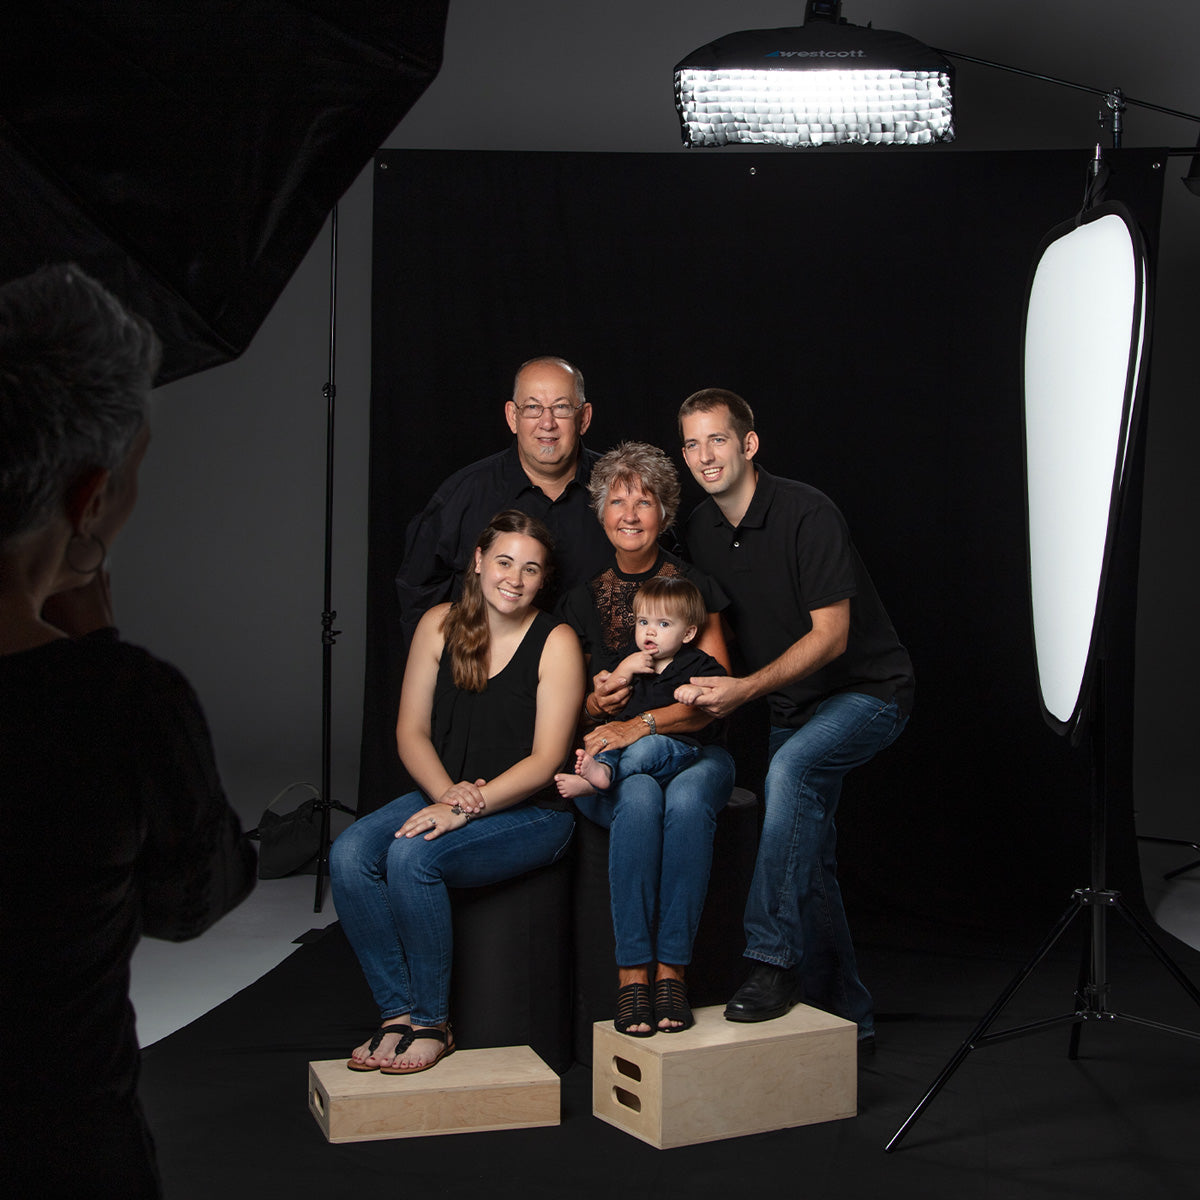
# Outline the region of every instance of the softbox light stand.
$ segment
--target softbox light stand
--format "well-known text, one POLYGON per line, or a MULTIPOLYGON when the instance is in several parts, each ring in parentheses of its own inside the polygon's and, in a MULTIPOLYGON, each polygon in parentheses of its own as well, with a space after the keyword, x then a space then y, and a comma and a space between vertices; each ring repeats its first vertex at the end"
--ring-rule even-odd
POLYGON ((1042 715, 1053 731, 1088 749, 1090 770, 1090 886, 1075 889, 1062 916, 935 1078, 927 1092, 884 1149, 892 1152, 971 1052, 981 1047, 1070 1023, 1069 1059, 1076 1060, 1084 1022, 1129 1022, 1200 1042, 1200 1033, 1110 1008, 1108 913, 1118 912, 1199 1009, 1200 994, 1121 896, 1107 886, 1108 810, 1105 733, 1105 598, 1138 435, 1149 329, 1149 261, 1139 229, 1122 205, 1101 202, 1107 169, 1098 156, 1091 169, 1082 212, 1046 236, 1035 261, 1026 309, 1025 358, 1025 458, 1031 603, 1042 715), (1079 915, 1086 911, 1090 917, 1072 1010, 993 1032, 992 1025, 1079 915))
POLYGON ((324 602, 321 620, 322 668, 321 787, 315 808, 320 814, 320 839, 317 857, 314 912, 321 913, 328 870, 328 856, 332 840, 331 813, 334 808, 355 817, 357 811, 331 798, 332 652, 340 631, 332 628, 337 613, 332 608, 332 571, 336 374, 337 248, 337 206, 333 205, 330 217, 331 237, 329 315, 328 375, 323 391, 327 407, 324 548, 324 602))

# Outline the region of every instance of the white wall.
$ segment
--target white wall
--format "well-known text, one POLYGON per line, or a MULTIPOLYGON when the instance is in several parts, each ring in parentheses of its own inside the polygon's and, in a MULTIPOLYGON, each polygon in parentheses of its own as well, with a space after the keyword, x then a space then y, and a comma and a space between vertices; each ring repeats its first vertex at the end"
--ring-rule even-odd
MULTIPOLYGON (((325 403, 329 245, 327 232, 316 244, 243 358, 161 390, 139 508, 115 552, 114 591, 123 634, 179 664, 206 705, 231 797, 245 813, 254 815, 286 782, 319 779, 325 403)), ((589 7, 539 0, 452 0, 442 73, 385 145, 396 148, 681 151, 673 104, 672 67, 688 51, 730 30, 799 23, 802 3, 705 0, 615 0, 589 7)), ((1144 829, 1200 835, 1186 701, 1200 655, 1189 633, 1196 569, 1192 548, 1200 507, 1192 481, 1199 422, 1190 366, 1198 307, 1190 281, 1200 278, 1200 202, 1178 184, 1187 160, 1174 159, 1167 168, 1139 618, 1138 779, 1144 829)), ((844 0, 850 21, 903 31, 933 45, 1100 87, 1120 86, 1127 95, 1200 113, 1195 54, 1200 41, 1200 7, 1171 0, 1061 0, 1053 6, 1031 0, 844 0)), ((353 802, 356 789, 365 594, 372 167, 368 166, 339 205, 338 403, 335 586, 336 628, 333 796, 353 802)), ((958 150, 1086 146, 1097 140, 1096 98, 959 63, 958 150)), ((456 400, 452 374, 441 396, 412 398, 414 442, 396 453, 446 453, 446 471, 457 465, 444 416, 456 400)), ((1127 146, 1191 145, 1196 126, 1131 108, 1126 115, 1127 146)), ((500 410, 505 380, 497 380, 496 446, 507 437, 500 410)))

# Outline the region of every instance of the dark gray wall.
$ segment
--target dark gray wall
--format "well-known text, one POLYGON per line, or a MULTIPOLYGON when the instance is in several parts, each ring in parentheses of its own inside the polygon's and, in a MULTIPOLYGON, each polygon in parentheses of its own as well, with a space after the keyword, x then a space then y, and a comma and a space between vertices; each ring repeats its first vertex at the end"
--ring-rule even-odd
MULTIPOLYGON (((289 781, 319 779, 323 502, 329 244, 322 237, 243 359, 161 390, 139 509, 114 554, 114 597, 124 633, 182 666, 206 704, 231 796, 250 815, 289 781)), ((680 151, 671 70, 682 54, 733 29, 797 24, 804 11, 800 2, 725 3, 720 0, 613 1, 593 8, 534 0, 453 0, 442 74, 385 145, 400 148, 680 151)), ((1178 182, 1187 160, 1169 162, 1162 237, 1138 624, 1137 789, 1143 830, 1200 833, 1186 701, 1200 654, 1187 634, 1195 573, 1192 532, 1200 513, 1191 466, 1200 426, 1188 364, 1198 308, 1190 282, 1200 264, 1200 204, 1178 182)), ((1200 113, 1194 62, 1200 39, 1200 6, 1149 0, 1133 8, 1116 0, 1060 0, 1052 6, 1027 0, 845 0, 844 16, 856 23, 899 29, 927 43, 1200 113)), ((340 204, 337 484, 334 605, 342 635, 335 653, 334 796, 356 794, 366 550, 366 438, 369 386, 371 171, 368 167, 340 204)), ((959 63, 958 141, 954 151, 1087 146, 1098 138, 1093 97, 959 63)), ((395 453, 433 455, 456 467, 454 359, 470 346, 437 348, 446 363, 445 391, 413 399, 412 440, 395 453)), ((1126 115, 1128 146, 1193 144, 1196 126, 1131 108, 1126 115)), ((496 380, 496 446, 507 437, 501 410, 507 380, 496 380)))

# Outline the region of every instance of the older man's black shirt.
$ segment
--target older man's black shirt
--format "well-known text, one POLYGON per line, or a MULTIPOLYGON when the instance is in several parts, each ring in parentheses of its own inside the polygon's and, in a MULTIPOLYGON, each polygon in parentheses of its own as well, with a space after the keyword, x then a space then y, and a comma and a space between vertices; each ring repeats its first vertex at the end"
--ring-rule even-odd
POLYGON ((451 475, 434 494, 424 510, 407 527, 404 558, 396 579, 405 644, 409 644, 421 616, 434 605, 457 597, 461 590, 461 578, 479 534, 497 512, 512 507, 546 523, 555 541, 555 574, 538 598, 538 606, 550 612, 560 594, 599 572, 609 561, 613 551, 591 506, 587 486, 597 454, 581 447, 576 473, 557 500, 552 500, 523 472, 515 441, 507 449, 476 462, 451 475))

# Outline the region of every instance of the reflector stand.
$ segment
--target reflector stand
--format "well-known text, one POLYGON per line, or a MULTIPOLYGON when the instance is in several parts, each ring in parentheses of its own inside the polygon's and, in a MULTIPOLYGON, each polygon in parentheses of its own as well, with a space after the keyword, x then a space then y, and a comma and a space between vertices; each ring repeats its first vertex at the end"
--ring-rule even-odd
POLYGON ((979 1047, 1064 1025, 1072 1025, 1067 1058, 1076 1060, 1083 1023, 1125 1021, 1200 1042, 1200 1033, 1109 1008, 1107 913, 1117 911, 1199 1009, 1200 993, 1117 892, 1106 887, 1107 837, 1103 660, 1098 648, 1108 574, 1144 387, 1143 360, 1148 338, 1148 260, 1141 235, 1126 209, 1116 204, 1099 204, 1051 231, 1038 252, 1026 304, 1025 347, 1025 458, 1031 599, 1042 715, 1056 733, 1088 744, 1091 770, 1091 884, 1074 890, 1069 905, 1047 936, 953 1055, 884 1150, 892 1152, 969 1054, 979 1047), (994 1032, 990 1027, 1075 920, 1084 911, 1091 915, 1071 1011, 994 1032))

